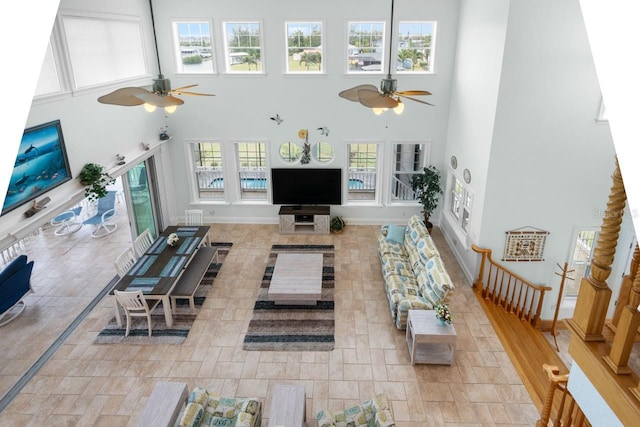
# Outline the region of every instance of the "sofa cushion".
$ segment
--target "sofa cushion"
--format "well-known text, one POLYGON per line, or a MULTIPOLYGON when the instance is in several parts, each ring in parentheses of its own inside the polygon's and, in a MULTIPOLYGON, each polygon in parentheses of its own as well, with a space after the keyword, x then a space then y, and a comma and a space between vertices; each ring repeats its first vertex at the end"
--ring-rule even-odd
POLYGON ((208 403, 209 395, 206 389, 201 387, 195 387, 191 392, 188 399, 188 402, 194 402, 206 407, 208 403))
POLYGON ((204 408, 201 404, 194 402, 189 402, 186 407, 180 420, 179 427, 196 427, 200 426, 204 413, 204 408))
POLYGON ((416 245, 419 256, 422 264, 426 264, 428 260, 434 257, 439 257, 440 255, 430 235, 426 235, 421 237, 418 241, 416 245))
POLYGON ((404 238, 406 227, 397 225, 391 222, 388 226, 388 232, 387 230, 386 240, 400 244, 404 244, 404 238))
POLYGON ((413 241, 417 241, 420 237, 424 236, 429 235, 427 228, 422 219, 417 215, 413 215, 409 220, 407 226, 407 231, 409 236, 413 241))
POLYGON ((447 297, 450 291, 454 290, 454 285, 450 278, 440 257, 433 257, 425 264, 425 268, 420 272, 416 278, 419 290, 422 296, 431 302, 434 306, 443 302, 447 297))
POLYGON ((391 274, 396 274, 401 276, 412 277, 413 279, 414 275, 413 270, 407 258, 389 254, 387 254, 382 256, 381 260, 383 276, 386 277, 391 274))
POLYGON ((390 410, 384 410, 375 413, 375 427, 394 427, 395 423, 392 414, 390 410))
POLYGON ((20 255, 12 260, 0 273, 0 283, 3 283, 17 272, 23 267, 27 264, 27 255, 20 255))
POLYGON ((386 239, 385 235, 380 234, 378 240, 378 251, 380 256, 387 254, 391 254, 406 257, 408 256, 407 252, 404 245, 386 239))

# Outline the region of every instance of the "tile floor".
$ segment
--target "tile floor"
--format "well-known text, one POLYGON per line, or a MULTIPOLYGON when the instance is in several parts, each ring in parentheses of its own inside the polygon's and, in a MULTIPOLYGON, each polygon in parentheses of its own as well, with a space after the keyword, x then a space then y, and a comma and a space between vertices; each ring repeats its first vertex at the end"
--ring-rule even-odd
MULTIPOLYGON (((133 426, 156 381, 185 381, 191 388, 200 385, 231 396, 256 396, 264 399, 263 426, 269 417, 270 395, 276 383, 305 385, 308 427, 316 426, 315 415, 321 408, 340 409, 368 399, 375 393, 385 392, 391 400, 397 427, 440 426, 534 426, 538 413, 438 229, 433 235, 457 288, 450 299, 458 340, 453 366, 410 365, 404 332, 396 329, 391 320, 375 247, 378 226, 347 226, 342 234, 325 236, 279 235, 276 225, 213 224, 210 234, 213 241, 226 241, 234 244, 184 345, 96 345, 93 339, 112 315, 112 302, 107 296, 66 340, 64 344, 0 414, 0 426, 133 426), (335 244, 336 347, 332 352, 243 352, 242 342, 271 244, 335 244)), ((32 283, 36 294, 28 298, 28 308, 19 319, 0 329, 4 349, 0 354, 0 394, 4 394, 115 274, 114 259, 132 241, 125 221, 116 233, 99 240, 89 238, 89 228, 64 238, 54 237, 51 229, 45 230, 28 246, 29 256, 37 261, 32 283)))

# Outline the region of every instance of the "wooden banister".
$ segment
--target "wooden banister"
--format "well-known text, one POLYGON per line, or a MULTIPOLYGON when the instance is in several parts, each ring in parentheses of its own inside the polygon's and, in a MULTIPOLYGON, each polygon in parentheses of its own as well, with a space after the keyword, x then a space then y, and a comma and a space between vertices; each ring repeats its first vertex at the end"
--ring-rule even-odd
POLYGON ((547 374, 550 382, 547 395, 540 415, 540 419, 536 422, 536 427, 548 427, 550 419, 553 426, 590 426, 582 411, 576 403, 567 388, 568 374, 559 375, 559 368, 555 366, 544 364, 543 369, 547 374))
POLYGON ((536 327, 539 323, 545 292, 551 290, 551 287, 534 284, 492 260, 491 255, 491 249, 481 248, 472 243, 472 249, 482 256, 478 277, 473 285, 476 290, 484 298, 503 308, 507 311, 514 314, 521 319, 526 320, 536 327))

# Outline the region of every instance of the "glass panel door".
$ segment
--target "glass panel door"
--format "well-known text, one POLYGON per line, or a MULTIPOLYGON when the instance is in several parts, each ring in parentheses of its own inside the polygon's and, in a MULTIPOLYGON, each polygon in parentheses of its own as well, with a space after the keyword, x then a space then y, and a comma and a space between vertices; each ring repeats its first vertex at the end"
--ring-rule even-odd
POLYGON ((155 193, 151 183, 154 181, 149 179, 153 170, 153 163, 152 159, 148 159, 128 170, 124 176, 124 184, 129 202, 128 204, 134 238, 146 229, 149 228, 154 238, 158 236, 159 231, 158 217, 156 213, 155 193))

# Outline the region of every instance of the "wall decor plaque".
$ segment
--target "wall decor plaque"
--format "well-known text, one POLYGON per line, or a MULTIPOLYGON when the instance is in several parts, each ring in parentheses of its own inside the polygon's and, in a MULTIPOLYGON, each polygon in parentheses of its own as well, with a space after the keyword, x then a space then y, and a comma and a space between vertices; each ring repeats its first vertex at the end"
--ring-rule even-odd
POLYGON ((511 230, 506 232, 506 239, 504 253, 502 261, 544 261, 543 254, 547 236, 551 233, 547 231, 531 227, 524 227, 519 229, 511 230))

